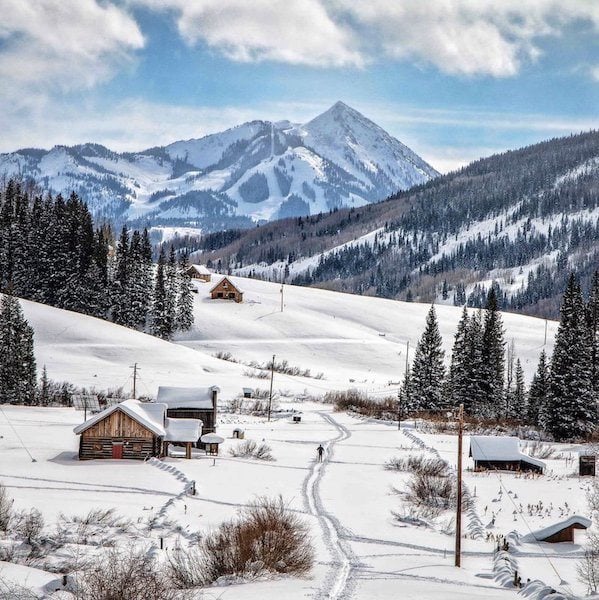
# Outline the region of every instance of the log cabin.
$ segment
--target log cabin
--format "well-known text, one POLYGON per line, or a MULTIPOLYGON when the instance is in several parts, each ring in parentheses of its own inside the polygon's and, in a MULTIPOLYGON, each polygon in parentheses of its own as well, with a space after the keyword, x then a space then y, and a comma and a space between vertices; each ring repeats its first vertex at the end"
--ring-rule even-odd
MULTIPOLYGON (((200 434, 214 433, 216 429, 218 395, 221 390, 216 386, 187 388, 189 387, 181 387, 159 386, 156 402, 167 406, 167 417, 171 419, 194 419, 200 421, 202 425, 200 434)), ((196 439, 196 447, 200 448, 204 446, 200 440, 201 434, 196 439)))
POLYGON ((233 300, 238 303, 243 302, 243 292, 232 283, 227 277, 223 277, 210 291, 211 297, 213 299, 226 299, 233 300))
POLYGON ((520 451, 519 441, 518 437, 502 436, 471 436, 469 456, 473 458, 475 471, 492 470, 515 471, 523 471, 543 473, 545 466, 544 461, 528 456, 520 451))
POLYGON ((169 419, 166 414, 167 406, 163 404, 127 400, 111 406, 93 416, 80 425, 74 428, 74 433, 80 435, 79 446, 79 460, 100 459, 131 459, 144 460, 150 457, 162 456, 170 443, 184 444, 186 448, 186 457, 191 458, 191 446, 201 435, 202 422, 195 419, 169 419))
POLYGON ((202 281, 206 282, 210 282, 212 274, 210 270, 209 270, 203 265, 191 264, 187 270, 187 275, 193 279, 202 281))

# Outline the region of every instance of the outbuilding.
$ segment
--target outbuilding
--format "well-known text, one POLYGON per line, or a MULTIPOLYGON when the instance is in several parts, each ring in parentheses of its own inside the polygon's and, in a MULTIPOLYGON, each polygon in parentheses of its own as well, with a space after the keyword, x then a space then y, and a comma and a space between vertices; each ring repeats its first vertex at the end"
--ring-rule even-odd
POLYGON ((227 277, 223 277, 210 291, 211 297, 213 299, 226 299, 233 300, 239 304, 243 301, 243 292, 232 283, 227 277))
MULTIPOLYGON (((169 419, 191 419, 201 422, 201 433, 206 434, 215 432, 216 426, 218 395, 220 390, 217 386, 205 387, 181 387, 159 386, 156 402, 167 406, 166 415, 169 419)), ((202 447, 200 440, 201 434, 195 438, 196 447, 202 447)))
POLYGON ((549 543, 574 542, 574 529, 588 529, 592 523, 590 519, 582 516, 574 515, 574 516, 550 526, 533 532, 521 538, 523 542, 545 542, 549 543))
POLYGON ((187 275, 193 279, 202 281, 207 282, 211 282, 212 272, 208 269, 204 265, 192 264, 187 270, 187 275))
POLYGON ((520 441, 518 437, 504 436, 470 436, 470 451, 469 455, 474 459, 474 470, 492 470, 525 471, 543 473, 545 466, 544 462, 520 452, 520 441))

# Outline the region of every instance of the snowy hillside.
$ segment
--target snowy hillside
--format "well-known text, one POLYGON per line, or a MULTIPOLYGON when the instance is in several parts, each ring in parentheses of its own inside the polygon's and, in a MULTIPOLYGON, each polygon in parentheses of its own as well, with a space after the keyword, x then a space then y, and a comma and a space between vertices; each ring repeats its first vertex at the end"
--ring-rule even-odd
POLYGON ((116 153, 95 143, 70 147, 56 146, 50 150, 26 149, 0 155, 0 174, 34 179, 45 189, 68 194, 74 190, 86 201, 94 214, 118 220, 143 218, 145 223, 217 230, 236 226, 247 227, 255 222, 284 217, 306 215, 346 206, 359 206, 380 200, 395 192, 429 180, 437 175, 436 171, 408 148, 355 110, 338 101, 332 108, 305 125, 294 125, 288 122, 253 121, 203 138, 175 142, 165 147, 153 148, 137 153, 116 153))

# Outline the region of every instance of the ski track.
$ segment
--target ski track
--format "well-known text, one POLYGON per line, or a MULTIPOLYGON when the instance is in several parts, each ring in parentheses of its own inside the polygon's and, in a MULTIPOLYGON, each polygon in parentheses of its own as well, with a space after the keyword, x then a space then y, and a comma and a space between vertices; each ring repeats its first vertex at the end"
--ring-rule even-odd
POLYGON ((323 589, 319 593, 320 597, 336 600, 348 597, 348 585, 353 571, 357 564, 356 558, 349 546, 341 540, 347 537, 341 525, 324 507, 320 496, 319 485, 325 472, 325 468, 332 456, 335 444, 351 437, 351 432, 327 413, 318 411, 319 416, 338 431, 338 435, 334 438, 324 442, 325 456, 323 462, 315 461, 307 478, 304 485, 304 498, 310 514, 317 518, 323 531, 326 544, 333 556, 333 563, 323 589))

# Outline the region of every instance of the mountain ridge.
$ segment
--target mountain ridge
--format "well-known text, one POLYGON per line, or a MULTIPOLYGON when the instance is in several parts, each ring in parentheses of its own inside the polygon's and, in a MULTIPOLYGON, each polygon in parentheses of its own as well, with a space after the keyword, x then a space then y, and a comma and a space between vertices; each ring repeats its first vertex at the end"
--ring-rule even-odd
POLYGON ((94 216, 120 223, 128 221, 135 225, 196 227, 208 231, 237 227, 245 227, 279 218, 308 215, 349 206, 355 207, 378 201, 397 191, 429 180, 439 173, 406 146, 356 110, 338 101, 329 109, 305 124, 259 120, 250 121, 217 133, 133 152, 116 152, 105 146, 91 142, 71 146, 57 145, 49 150, 27 148, 0 155, 0 174, 10 177, 21 176, 54 193, 76 193, 87 202, 94 216))

